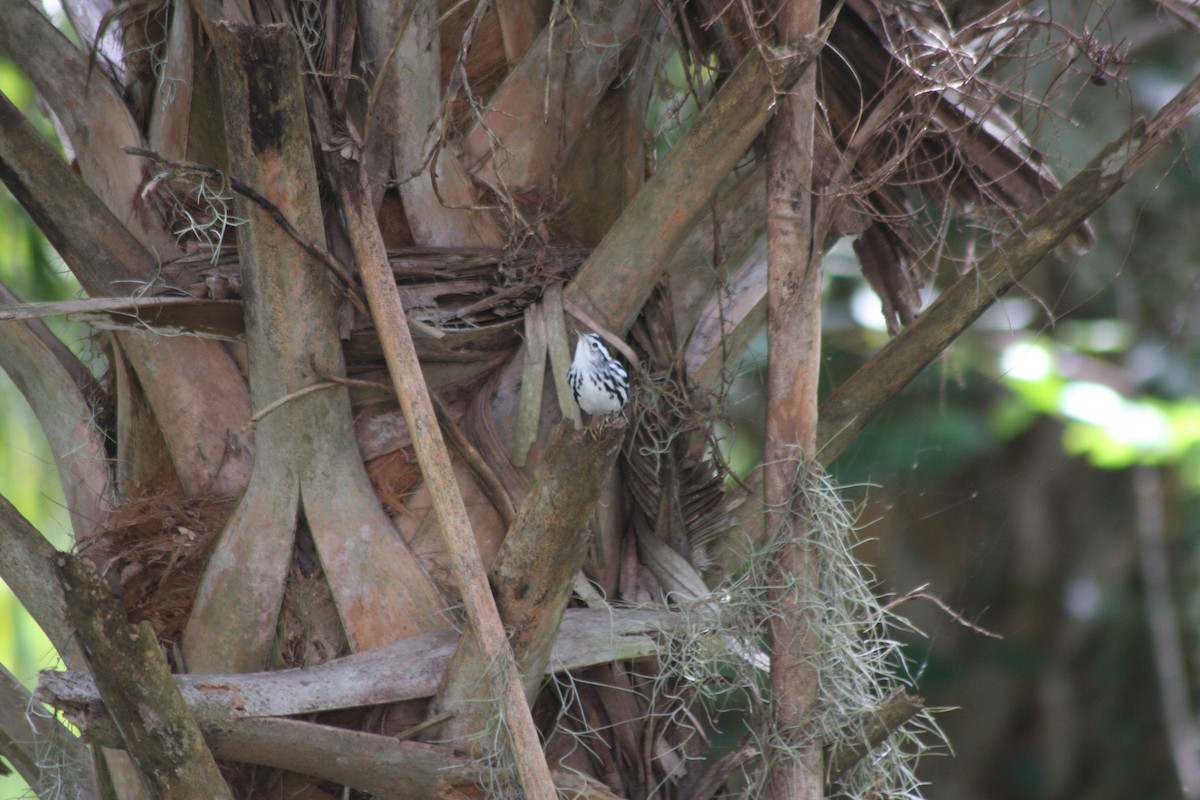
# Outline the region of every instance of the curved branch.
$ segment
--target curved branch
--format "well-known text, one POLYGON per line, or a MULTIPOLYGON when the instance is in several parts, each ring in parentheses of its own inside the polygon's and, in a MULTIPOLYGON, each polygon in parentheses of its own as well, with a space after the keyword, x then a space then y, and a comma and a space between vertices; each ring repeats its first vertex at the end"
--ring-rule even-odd
MULTIPOLYGON (((249 415, 249 395, 234 362, 216 344, 187 337, 162 338, 131 332, 118 335, 141 379, 157 420, 171 420, 161 427, 179 476, 189 494, 208 492, 235 494, 243 489, 249 474, 249 447, 236 436, 249 415), (195 375, 205 375, 205 381, 195 381, 195 375)), ((0 94, 0 176, 89 294, 95 297, 112 296, 115 282, 148 282, 158 269, 156 260, 68 166, 7 98, 0 94)))
POLYGON ((75 380, 47 345, 25 323, 15 321, 0 324, 0 366, 14 382, 31 407, 49 443, 58 471, 76 539, 83 542, 104 527, 111 509, 111 476, 102 434, 93 423, 93 410, 81 393, 75 380))
POLYGON ((66 130, 84 181, 142 245, 164 259, 177 252, 174 238, 156 222, 139 213, 138 205, 141 174, 122 163, 120 147, 142 144, 140 131, 116 88, 102 71, 92 69, 85 54, 76 47, 28 0, 0 0, 0 49, 28 75, 66 130))

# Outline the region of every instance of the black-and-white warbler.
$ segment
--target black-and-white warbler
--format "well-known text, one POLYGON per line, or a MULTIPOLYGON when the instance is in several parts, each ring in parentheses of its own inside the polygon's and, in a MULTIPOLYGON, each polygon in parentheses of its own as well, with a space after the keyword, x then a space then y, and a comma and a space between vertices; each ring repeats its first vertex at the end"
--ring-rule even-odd
POLYGON ((594 415, 614 415, 621 411, 627 401, 629 384, 626 370, 610 353, 599 335, 592 333, 584 333, 579 337, 573 361, 568 373, 568 381, 576 401, 584 412, 594 415))

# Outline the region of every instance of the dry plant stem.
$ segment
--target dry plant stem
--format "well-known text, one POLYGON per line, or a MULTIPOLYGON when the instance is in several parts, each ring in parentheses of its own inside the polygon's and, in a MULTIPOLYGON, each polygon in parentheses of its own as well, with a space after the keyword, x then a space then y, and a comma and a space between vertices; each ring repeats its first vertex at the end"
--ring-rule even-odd
POLYGON ((541 416, 542 400, 547 354, 547 334, 542 306, 535 303, 526 309, 524 318, 525 340, 522 349, 522 372, 518 404, 517 419, 511 460, 515 467, 524 467, 531 447, 537 438, 541 416))
POLYGON ((231 795, 175 683, 150 625, 144 622, 137 630, 129 625, 124 610, 94 566, 86 560, 61 553, 55 557, 56 572, 76 634, 101 693, 140 776, 145 790, 157 800, 220 800, 231 795))
POLYGON ((196 42, 196 17, 190 7, 180 7, 171 14, 165 49, 165 63, 162 68, 162 76, 156 88, 147 138, 150 148, 169 157, 183 157, 187 155, 189 128, 191 124, 193 97, 196 86, 194 75, 196 42))
POLYGON ((656 11, 649 0, 634 0, 613 4, 598 0, 588 0, 575 4, 570 18, 545 27, 488 101, 487 107, 466 137, 466 159, 472 173, 501 192, 517 194, 536 189, 548 181, 559 160, 560 148, 568 148, 576 140, 589 113, 594 109, 621 67, 623 50, 643 28, 643 21, 656 11))
POLYGON ((748 55, 725 82, 688 131, 607 234, 566 289, 565 296, 609 330, 622 336, 628 330, 699 215, 707 212, 718 189, 774 112, 778 92, 788 91, 814 59, 820 47, 815 40, 804 45, 798 54, 768 64, 757 50, 748 55))
POLYGON ((1128 181, 1137 168, 1174 133, 1196 115, 1200 96, 1200 77, 1190 82, 1148 122, 1138 120, 1126 133, 1106 146, 1078 173, 1000 245, 992 249, 975 270, 960 277, 914 323, 903 330, 848 379, 821 405, 819 438, 819 459, 828 465, 882 408, 964 331, 998 298, 1010 289, 1128 181))
POLYGON ((86 746, 70 731, 39 705, 23 684, 0 664, 0 754, 12 765, 38 797, 47 800, 66 797, 75 800, 91 800, 96 796, 91 784, 91 758, 86 746))
POLYGON ((364 0, 361 31, 364 54, 373 69, 381 70, 372 97, 367 131, 365 156, 373 202, 377 208, 388 180, 395 180, 416 245, 436 247, 494 247, 503 245, 503 236, 487 211, 476 207, 475 195, 465 170, 449 148, 439 146, 445 123, 441 116, 439 5, 411 0, 364 0), (380 20, 393 20, 392 24, 380 24, 380 20))
POLYGON ((1186 649, 1182 640, 1170 578, 1171 574, 1165 541, 1167 535, 1161 474, 1152 467, 1136 467, 1133 473, 1136 508, 1138 554, 1144 593, 1146 597, 1146 615, 1153 645, 1154 658, 1161 695, 1162 714, 1171 747, 1173 761, 1182 796, 1190 800, 1200 797, 1200 738, 1190 698, 1186 649))
POLYGON ((581 410, 575 401, 568 380, 569 369, 572 358, 563 310, 564 299, 561 286, 553 285, 548 288, 543 297, 542 316, 545 325, 548 353, 555 390, 560 412, 563 418, 569 420, 577 428, 582 426, 581 410))
MULTIPOLYGON (((770 674, 772 723, 776 738, 764 755, 768 764, 767 797, 777 800, 820 800, 824 795, 822 743, 804 739, 804 729, 814 711, 820 680, 815 659, 818 643, 806 597, 808 586, 815 585, 814 554, 803 539, 808 522, 804 500, 795 496, 798 474, 807 471, 815 454, 817 422, 817 384, 821 354, 821 285, 820 250, 814 246, 812 225, 813 121, 817 112, 815 72, 809 71, 799 80, 767 127, 766 150, 768 273, 767 318, 768 354, 767 379, 767 414, 763 462, 766 539, 795 538, 781 543, 772 569, 778 576, 769 597, 777 609, 768 622, 772 657, 770 674)), ((815 35, 821 18, 818 0, 786 0, 779 6, 776 24, 785 44, 815 35)))
POLYGON ((499 477, 455 422, 445 407, 435 394, 430 393, 442 432, 461 459, 467 464, 478 481, 482 490, 494 507, 506 526, 511 526, 517 513, 511 498, 499 477))
POLYGON ((129 169, 119 158, 120 146, 141 144, 140 133, 118 90, 102 71, 90 69, 88 54, 80 51, 29 0, 0 0, 0 51, 14 60, 33 82, 65 128, 84 181, 145 247, 160 258, 168 258, 178 252, 172 236, 155 221, 139 213, 137 207, 141 177, 138 171, 129 169))
POLYGON ((831 783, 838 781, 844 774, 924 708, 923 698, 910 695, 898 688, 886 697, 877 711, 871 717, 863 728, 865 735, 863 741, 837 748, 827 754, 827 776, 831 783))
MULTIPOLYGON (((573 430, 564 421, 554 430, 532 484, 488 574, 501 616, 510 633, 510 642, 527 699, 531 705, 539 689, 576 575, 580 572, 590 544, 587 524, 606 484, 625 433, 625 424, 612 422, 601 430, 573 430)), ((437 707, 457 712, 442 729, 452 740, 461 741, 485 731, 492 713, 490 667, 475 637, 468 632, 451 661, 438 695, 437 707)))
POLYGON ((46 344, 24 322, 0 322, 0 369, 4 370, 30 405, 50 445, 62 486, 76 541, 85 541, 105 525, 111 509, 111 478, 106 450, 99 431, 93 423, 94 412, 77 387, 76 381, 46 344))
MULTIPOLYGON (((232 433, 241 429, 249 415, 249 394, 235 364, 216 344, 189 337, 159 338, 147 333, 127 332, 118 336, 139 376, 157 418, 172 420, 162 428, 177 472, 189 496, 205 493, 234 494, 243 490, 250 473, 250 451, 232 433), (205 381, 194 381, 196 373, 206 375, 205 381)), ((111 296, 117 281, 151 281, 158 263, 4 96, 0 96, 0 176, 89 294, 94 297, 111 296)))
POLYGON ((390 373, 411 436, 423 479, 426 483, 448 555, 449 569, 460 593, 471 631, 478 638, 484 662, 499 671, 501 702, 519 782, 527 797, 539 800, 553 800, 555 792, 505 631, 499 616, 445 444, 440 435, 433 404, 423 376, 385 248, 370 201, 369 188, 361 164, 349 161, 335 178, 340 192, 348 235, 390 373))
MULTIPOLYGON (((184 654, 192 671, 248 671, 263 667, 273 638, 301 504, 351 648, 368 649, 432 628, 443 601, 409 549, 405 546, 373 494, 354 438, 348 392, 342 385, 305 393, 325 376, 344 377, 344 363, 338 335, 337 296, 321 262, 304 249, 266 213, 242 199, 241 215, 247 220, 239 235, 243 257, 255 267, 244 274, 247 344, 251 366, 251 392, 257 407, 268 408, 282 397, 292 398, 256 423, 256 459, 250 483, 210 559, 184 639, 184 654)), ((232 171, 287 217, 306 241, 321 241, 323 231, 298 49, 293 32, 285 26, 237 27, 222 23, 215 30, 232 171)))
POLYGON ((458 796, 452 792, 452 785, 472 785, 479 779, 478 768, 467 758, 449 748, 410 742, 399 742, 393 737, 334 728, 297 720, 262 719, 247 721, 229 731, 214 731, 208 738, 213 751, 219 758, 274 767, 311 775, 356 789, 386 800, 417 800, 458 796))
MULTIPOLYGON (((174 676, 186 703, 204 733, 230 729, 255 718, 291 716, 401 702, 430 697, 436 692, 461 636, 460 631, 447 627, 311 667, 289 670, 241 674, 174 676)), ((670 630, 679 615, 664 609, 630 610, 605 607, 594 609, 567 609, 545 671, 549 674, 614 662, 653 657, 661 651, 662 631, 670 630)), ((36 697, 58 709, 90 740, 118 744, 118 739, 93 677, 85 672, 42 671, 36 697)))

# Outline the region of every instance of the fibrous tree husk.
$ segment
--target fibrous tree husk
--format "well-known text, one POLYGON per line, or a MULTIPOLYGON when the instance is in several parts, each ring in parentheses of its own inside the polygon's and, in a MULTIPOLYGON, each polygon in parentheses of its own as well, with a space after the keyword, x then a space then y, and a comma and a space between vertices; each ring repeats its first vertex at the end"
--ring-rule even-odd
MULTIPOLYGON (((803 601, 820 554, 776 531, 800 529, 815 505, 790 497, 909 379, 905 355, 927 364, 990 300, 961 297, 976 275, 1000 292, 1060 241, 1087 245, 1086 212, 1056 213, 1071 201, 998 106, 1005 89, 987 69, 1020 41, 1014 2, 978 18, 940 18, 927 2, 617 3, 218 0, 66 4, 82 51, 25 0, 1 0, 0 49, 32 80, 61 133, 69 164, 6 99, 0 101, 0 174, 86 289, 87 299, 0 308, 0 360, 51 427, 81 555, 98 565, 131 621, 164 646, 166 661, 138 650, 166 706, 198 717, 208 752, 182 717, 172 729, 190 746, 166 761, 211 777, 211 758, 263 765, 230 781, 232 797, 284 786, 308 796, 342 796, 344 786, 382 796, 575 792, 584 797, 715 796, 736 775, 768 764, 771 796, 821 796, 826 752, 840 775, 899 728, 846 720, 869 733, 860 748, 816 741, 804 721, 821 699, 814 665, 822 621, 803 601), (711 763, 690 672, 658 670, 678 627, 636 631, 637 647, 599 647, 593 626, 618 603, 651 604, 662 619, 687 620, 697 649, 717 648, 761 679, 768 666, 758 638, 770 629, 775 710, 754 699, 766 735, 711 763), (222 686, 222 673, 300 667, 288 691, 384 652, 419 659, 406 645, 436 641, 439 677, 415 693, 359 697, 361 704, 276 706, 249 721, 235 702, 216 722, 197 687, 163 680, 165 665, 222 686), (818 428, 821 256, 847 235, 898 339, 833 399, 818 428), (770 348, 767 476, 750 479, 771 514, 725 469, 714 435, 729 371, 765 320, 770 348), (628 361, 633 399, 625 420, 578 431, 566 376, 577 332, 598 331, 628 361), (748 629, 713 628, 722 603, 709 589, 730 576, 729 543, 749 530, 774 532, 763 618, 748 629), (992 258, 978 275, 963 258, 954 309, 922 309, 919 289, 944 271, 945 223, 954 214, 979 221, 985 248, 1010 236, 1021 263, 992 258), (73 314, 106 336, 107 375, 86 376, 35 320, 47 314, 73 314), (311 763, 322 751, 341 754, 333 765, 311 763)), ((154 772, 153 745, 114 708, 144 676, 104 674, 95 696, 71 706, 100 743, 133 749, 133 763, 109 751, 95 796, 129 798, 175 785, 154 772)), ((76 655, 40 543, 11 509, 0 518, 0 571, 76 668, 106 669, 98 646, 76 655)), ((1095 208, 1193 109, 1190 88, 1164 115, 1116 145, 1077 188, 1095 208)), ((91 568, 72 559, 63 586, 78 590, 91 568)), ((64 697, 63 679, 47 677, 44 697, 64 697)), ((111 603, 100 635, 123 630, 111 603)), ((613 639, 636 635, 613 621, 613 639)))

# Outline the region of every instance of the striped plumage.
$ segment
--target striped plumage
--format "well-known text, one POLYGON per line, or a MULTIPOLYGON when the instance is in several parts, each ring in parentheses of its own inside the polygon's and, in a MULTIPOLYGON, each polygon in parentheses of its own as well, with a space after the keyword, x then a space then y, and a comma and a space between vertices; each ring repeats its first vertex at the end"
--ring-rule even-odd
POLYGON ((626 403, 628 395, 628 377, 625 369, 609 352, 599 335, 592 333, 584 333, 579 337, 573 361, 568 374, 568 381, 576 401, 584 412, 594 415, 612 415, 620 412, 626 403))

